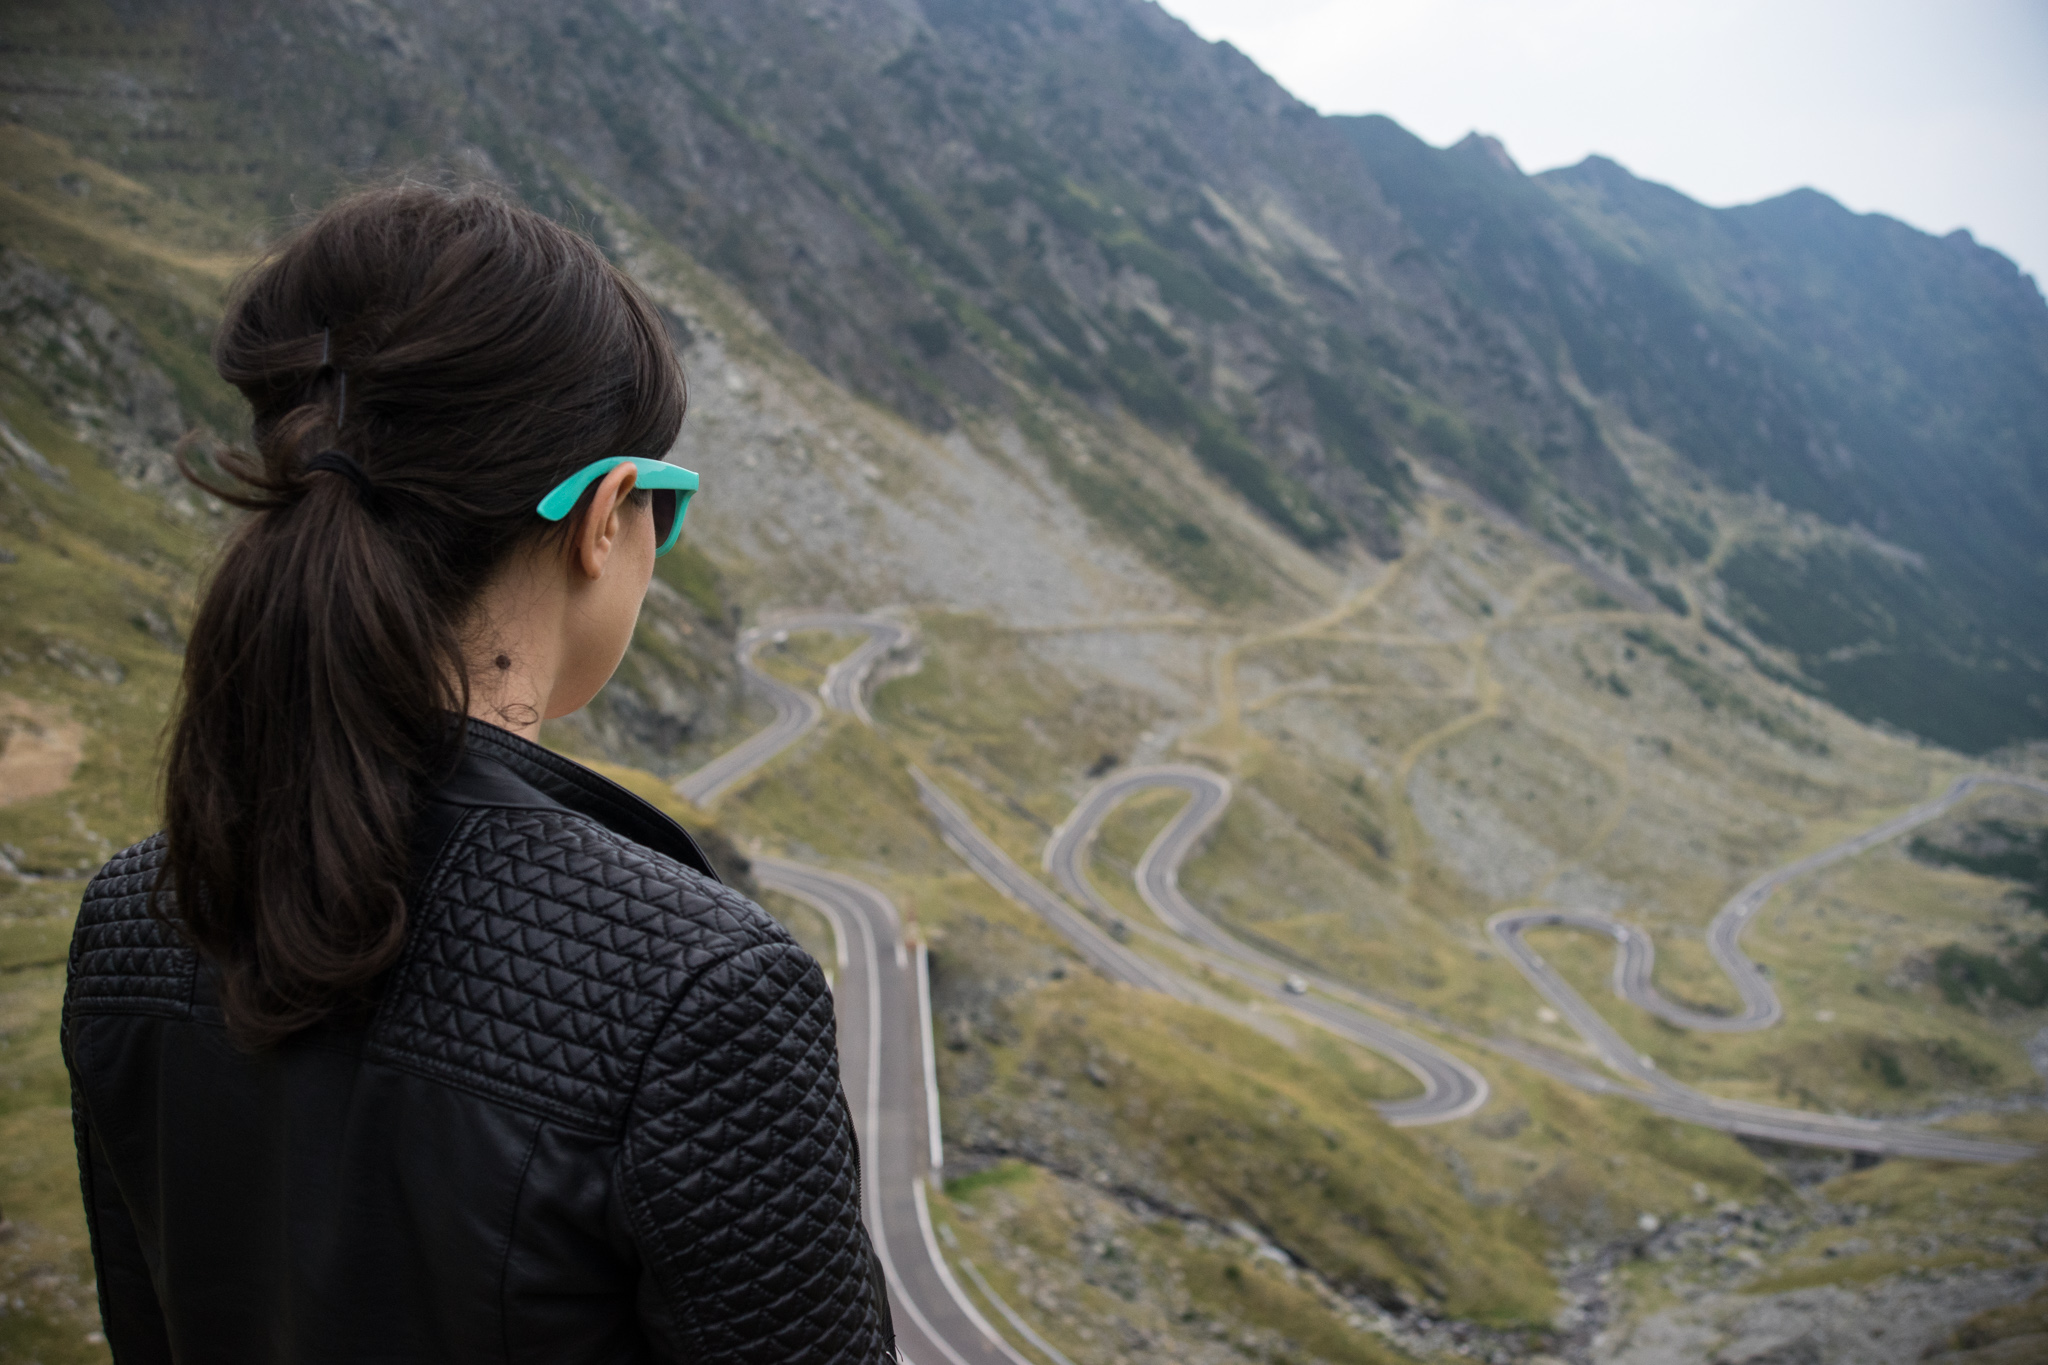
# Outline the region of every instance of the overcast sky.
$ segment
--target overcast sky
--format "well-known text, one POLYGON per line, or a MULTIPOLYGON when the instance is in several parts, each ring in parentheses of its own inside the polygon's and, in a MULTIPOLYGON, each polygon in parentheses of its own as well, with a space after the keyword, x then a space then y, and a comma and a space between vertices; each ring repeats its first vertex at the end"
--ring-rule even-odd
POLYGON ((1447 145, 1475 128, 1498 136, 1528 172, 1572 163, 1595 151, 1713 206, 1751 202, 1802 186, 1818 188, 1858 211, 1880 211, 1937 234, 1964 226, 2048 285, 2048 0, 1413 0, 1163 0, 1165 8, 1208 38, 1229 40, 1303 100, 1326 113, 1385 113, 1433 144, 1447 145))

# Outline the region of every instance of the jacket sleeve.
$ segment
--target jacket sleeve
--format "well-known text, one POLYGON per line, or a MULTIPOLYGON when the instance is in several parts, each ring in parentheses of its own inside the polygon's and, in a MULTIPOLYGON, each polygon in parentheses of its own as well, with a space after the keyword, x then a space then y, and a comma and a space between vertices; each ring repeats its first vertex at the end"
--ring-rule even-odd
POLYGON ((112 1170, 95 1136, 72 1051, 75 1025, 67 1019, 64 1031, 64 1055, 71 1074, 73 1120, 83 1201, 87 1222, 101 1316, 116 1365, 168 1365, 173 1360, 166 1324, 137 1229, 118 1190, 112 1170))
POLYGON ((877 1293, 873 1254, 861 1220, 858 1157, 838 1074, 832 1001, 817 964, 791 943, 771 943, 742 950, 699 973, 673 1011, 645 1063, 622 1149, 622 1189, 644 1264, 641 1316, 650 1333, 676 1358, 711 1365, 868 1365, 893 1359, 885 1296, 877 1293))

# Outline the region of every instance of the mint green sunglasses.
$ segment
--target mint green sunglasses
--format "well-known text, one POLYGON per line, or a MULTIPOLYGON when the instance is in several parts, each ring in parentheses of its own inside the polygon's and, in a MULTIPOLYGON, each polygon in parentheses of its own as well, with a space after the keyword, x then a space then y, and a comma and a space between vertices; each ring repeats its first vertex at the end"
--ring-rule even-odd
POLYGON ((690 499, 699 486, 699 474, 659 459, 640 457, 608 457, 585 466, 554 487, 537 505, 538 514, 551 521, 560 521, 572 511, 586 488, 621 464, 632 464, 636 470, 636 489, 651 491, 657 554, 666 554, 677 542, 690 499))

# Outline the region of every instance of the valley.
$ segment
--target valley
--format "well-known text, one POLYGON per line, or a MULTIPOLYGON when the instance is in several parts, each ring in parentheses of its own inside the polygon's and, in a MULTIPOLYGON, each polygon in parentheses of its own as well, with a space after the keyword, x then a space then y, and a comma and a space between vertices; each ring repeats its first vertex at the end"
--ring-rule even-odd
MULTIPOLYGON (((1355 989, 1267 956, 1221 930, 1181 896, 1178 871, 1230 800, 1230 784, 1207 768, 1139 767, 1095 785, 1046 843, 1044 861, 1070 902, 1064 905, 988 840, 959 806, 921 774, 913 774, 948 844, 993 887, 1054 926, 1104 975, 1260 1026, 1256 1018, 1172 968, 1122 947, 1134 934, 1161 942, 1160 924, 1210 951, 1200 956, 1301 1018, 1397 1061, 1423 1083, 1421 1098, 1380 1103, 1381 1114, 1398 1127, 1466 1119, 1484 1108, 1490 1091, 1479 1071, 1421 1039, 1336 1003, 1369 1004, 1355 989), (1103 822, 1131 795, 1162 786, 1187 792, 1190 800, 1150 843, 1130 875, 1159 925, 1131 926, 1088 880, 1089 850, 1103 822), (1306 979, 1317 996, 1292 1001, 1306 979), (1073 912, 1078 905, 1096 913, 1095 925, 1073 912)), ((1754 1137, 1881 1154, 2009 1163, 2032 1156, 2029 1146, 1720 1100, 1674 1083, 1626 1045, 1523 941, 1530 926, 1567 924, 1616 938, 1615 995, 1664 1018, 1679 1013, 1649 986, 1654 957, 1628 929, 1605 917, 1567 911, 1521 911, 1495 915, 1488 928, 1535 987, 1559 1007, 1612 1076, 1592 1075, 1569 1060, 1524 1047, 1501 1050, 1585 1090, 1629 1096, 1671 1116, 1754 1137)), ((928 991, 896 987, 894 1050, 882 1048, 878 944, 899 937, 901 917, 881 894, 859 882, 777 862, 756 863, 766 885, 797 895, 833 922, 841 973, 847 972, 849 940, 857 944, 844 997, 855 1017, 847 1026, 847 1056, 867 1059, 867 1075, 849 1081, 850 1093, 865 1098, 869 1147, 900 1157, 915 1149, 915 1116, 927 1115, 931 1150, 924 1170, 935 1178, 943 1163, 935 1070, 916 1065, 932 1049, 928 991), (892 1137, 879 1137, 882 1112, 891 1115, 892 1137), (886 1055, 892 1083, 880 1081, 886 1055)), ((935 1237, 916 1163, 894 1176, 917 1187, 912 1198, 878 1205, 877 1224, 899 1248, 895 1261, 918 1267, 904 1285, 910 1357, 968 1361, 1002 1337, 994 1319, 1053 1360, 1066 1360, 964 1260, 954 1276, 935 1237), (973 1283, 980 1306, 960 1285, 973 1283)), ((1687 1014, 1674 1021, 1722 1031, 1767 1028, 1783 1016, 1773 989, 1735 945, 1741 930, 1777 889, 1797 878, 1902 837, 1990 785, 2043 793, 2044 783, 2019 776, 1975 774, 1958 779, 1942 796, 1751 883, 1714 917, 1716 960, 1737 963, 1753 1006, 1748 1017, 1687 1014)), ((817 690, 837 712, 860 712, 867 671, 890 654, 914 648, 912 633, 884 619, 798 613, 781 617, 743 637, 741 658, 784 715, 805 715, 801 726, 772 726, 773 752, 750 740, 733 750, 747 771, 712 764, 735 784, 799 738, 821 715, 813 701, 749 662, 765 633, 782 642, 802 628, 867 639, 827 667, 817 690)), ((1363 604, 1354 602, 1274 638, 1299 638, 1345 618, 1363 604)), ((997 1345, 1003 1359, 1024 1360, 1014 1346, 997 1345)), ((925 944, 918 942, 916 969, 923 981, 925 944)), ((899 948, 895 967, 907 971, 909 959, 899 948)), ((1462 1041, 1486 1046, 1490 1040, 1466 1033, 1462 1041)))

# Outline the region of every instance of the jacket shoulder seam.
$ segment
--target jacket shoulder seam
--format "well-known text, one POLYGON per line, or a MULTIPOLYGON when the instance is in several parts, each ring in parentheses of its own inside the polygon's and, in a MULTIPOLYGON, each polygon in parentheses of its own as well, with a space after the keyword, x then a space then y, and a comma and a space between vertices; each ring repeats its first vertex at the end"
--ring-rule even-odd
POLYGON ((493 1080, 458 1065, 441 1062, 417 1052, 398 1049, 387 1043, 373 1041, 364 1048, 365 1059, 508 1107, 546 1121, 558 1122, 588 1136, 617 1138, 618 1124, 535 1094, 524 1088, 493 1080))
POLYGON ((698 984, 708 975, 748 953, 763 949, 786 951, 789 946, 772 940, 738 947, 702 966, 685 980, 665 1009, 661 1021, 648 1033, 648 1044, 637 1063, 631 1083, 626 1092, 626 1113, 630 1113, 640 1096, 649 1060, 680 1010, 698 984))

